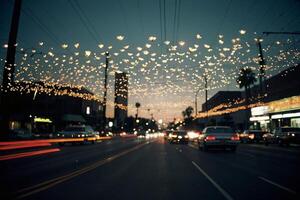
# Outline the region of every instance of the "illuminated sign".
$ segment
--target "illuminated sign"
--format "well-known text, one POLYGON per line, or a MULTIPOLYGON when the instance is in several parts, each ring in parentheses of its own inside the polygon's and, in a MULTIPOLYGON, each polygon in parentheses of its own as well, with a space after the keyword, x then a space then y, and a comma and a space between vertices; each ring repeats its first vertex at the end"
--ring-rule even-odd
POLYGON ((300 112, 296 112, 298 113, 293 113, 279 114, 272 115, 271 118, 274 119, 289 118, 296 117, 300 117, 300 112))
POLYGON ((269 116, 260 116, 256 117, 250 117, 250 121, 264 121, 269 120, 269 116))
POLYGON ((48 123, 52 123, 52 121, 48 118, 44 118, 36 117, 38 118, 34 118, 34 122, 48 123))
POLYGON ((252 116, 256 116, 268 114, 269 110, 269 107, 267 106, 258 106, 260 107, 255 107, 251 108, 251 112, 252 116))

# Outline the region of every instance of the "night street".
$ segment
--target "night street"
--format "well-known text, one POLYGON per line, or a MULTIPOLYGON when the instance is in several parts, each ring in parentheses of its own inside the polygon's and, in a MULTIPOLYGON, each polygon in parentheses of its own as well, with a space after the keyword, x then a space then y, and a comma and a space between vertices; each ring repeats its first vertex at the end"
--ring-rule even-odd
POLYGON ((300 153, 299 147, 282 148, 277 146, 265 146, 261 144, 240 144, 236 153, 214 149, 207 152, 200 152, 194 144, 184 145, 170 144, 161 139, 150 140, 140 139, 116 139, 91 145, 69 146, 62 147, 60 152, 47 155, 36 156, 6 161, 1 161, 1 173, 2 183, 1 189, 11 192, 14 198, 25 199, 299 199, 299 193, 300 187, 297 183, 300 177, 299 171, 300 165, 299 157, 300 153))
POLYGON ((51 0, 0 0, 0 186, 0 200, 20 199, 29 200, 194 200, 300 200, 300 0, 251 0, 247 1, 229 0, 68 0, 55 1, 51 0))

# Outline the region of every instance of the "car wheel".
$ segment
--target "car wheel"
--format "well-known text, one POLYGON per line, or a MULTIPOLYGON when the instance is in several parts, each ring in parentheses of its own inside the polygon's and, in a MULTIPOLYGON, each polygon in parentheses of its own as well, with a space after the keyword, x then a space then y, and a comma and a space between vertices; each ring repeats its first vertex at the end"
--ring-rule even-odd
POLYGON ((282 139, 278 139, 278 141, 277 142, 279 146, 283 146, 283 140, 282 139))
POLYGON ((270 142, 266 141, 264 142, 265 146, 268 146, 270 144, 268 143, 270 142))

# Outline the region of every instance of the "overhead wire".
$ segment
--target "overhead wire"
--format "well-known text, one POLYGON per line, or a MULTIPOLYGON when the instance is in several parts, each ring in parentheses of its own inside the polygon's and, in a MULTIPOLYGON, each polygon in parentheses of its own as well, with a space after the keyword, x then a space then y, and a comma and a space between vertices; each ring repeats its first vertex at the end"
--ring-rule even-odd
POLYGON ((96 31, 95 28, 89 28, 94 26, 91 25, 91 24, 90 20, 87 17, 76 0, 68 0, 69 3, 73 9, 76 13, 82 23, 86 29, 87 31, 95 42, 98 43, 99 41, 99 36, 96 31), (89 27, 88 22, 90 25, 90 26, 89 27))

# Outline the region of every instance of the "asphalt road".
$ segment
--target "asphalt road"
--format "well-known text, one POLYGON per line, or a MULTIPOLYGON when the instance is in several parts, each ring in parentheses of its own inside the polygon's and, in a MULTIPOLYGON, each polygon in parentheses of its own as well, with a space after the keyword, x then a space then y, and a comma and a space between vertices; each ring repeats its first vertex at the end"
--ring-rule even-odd
POLYGON ((207 152, 201 152, 193 144, 185 145, 168 144, 162 139, 154 140, 132 139, 106 141, 93 145, 70 146, 62 147, 60 152, 44 155, 5 161, 1 161, 1 196, 7 195, 3 199, 15 198, 22 199, 125 199, 225 199, 300 199, 300 151, 299 147, 291 147, 287 148, 249 144, 241 144, 236 153, 220 150, 214 150, 207 152))

